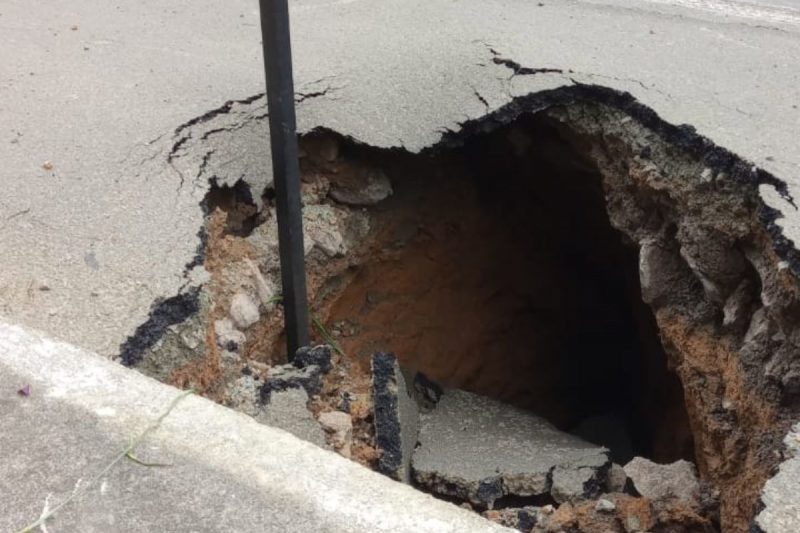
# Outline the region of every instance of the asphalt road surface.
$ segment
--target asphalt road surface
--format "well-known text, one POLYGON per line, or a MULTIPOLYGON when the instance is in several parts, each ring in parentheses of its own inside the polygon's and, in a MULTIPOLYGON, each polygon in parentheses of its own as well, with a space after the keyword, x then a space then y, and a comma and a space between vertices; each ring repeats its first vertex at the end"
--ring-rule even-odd
MULTIPOLYGON (((233 100, 264 92, 257 0, 145 0, 138 2, 0 0, 0 320, 23 324, 111 357, 144 319, 154 302, 187 290, 201 273, 184 271, 197 249, 204 216, 200 205, 209 183, 177 174, 167 161, 178 127, 233 100)), ((800 17, 794 0, 764 2, 625 0, 296 0, 291 3, 297 91, 321 96, 306 99, 297 107, 300 131, 322 126, 371 145, 419 151, 436 143, 444 130, 457 130, 465 120, 478 118, 521 95, 580 82, 627 91, 670 123, 694 125, 698 132, 786 182, 793 196, 800 199, 800 17), (493 53, 531 68, 562 69, 565 74, 514 75, 493 53)), ((778 223, 788 237, 800 243, 800 220, 795 209, 770 186, 761 190, 764 200, 785 215, 778 223)), ((246 148, 267 144, 260 137, 229 148, 264 161, 266 156, 246 148)))

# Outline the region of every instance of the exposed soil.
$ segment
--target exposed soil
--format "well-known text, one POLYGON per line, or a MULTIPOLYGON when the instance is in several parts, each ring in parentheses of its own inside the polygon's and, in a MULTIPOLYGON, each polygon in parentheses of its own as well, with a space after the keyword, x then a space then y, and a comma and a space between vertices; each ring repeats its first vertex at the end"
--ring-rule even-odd
MULTIPOLYGON (((800 296, 796 278, 775 251, 755 184, 738 178, 740 161, 713 161, 676 146, 657 131, 614 107, 593 103, 574 103, 528 116, 463 140, 458 147, 417 155, 359 147, 325 133, 303 138, 303 170, 308 279, 317 342, 335 343, 339 352, 321 394, 310 401, 312 412, 349 411, 354 423, 353 459, 372 467, 378 456, 373 444, 369 358, 376 351, 393 351, 404 365, 448 386, 469 390, 534 411, 563 429, 610 447, 618 463, 637 455, 666 463, 682 458, 696 462, 702 479, 719 491, 720 516, 618 494, 615 514, 598 513, 592 502, 555 508, 552 531, 629 531, 630 516, 658 531, 749 531, 762 486, 781 459, 781 439, 798 413, 800 374, 796 345, 800 296), (353 193, 379 175, 388 177, 394 193, 384 200, 353 205, 353 193)), ((264 287, 278 287, 275 220, 268 192, 261 211, 237 189, 214 188, 209 197, 205 268, 211 275, 203 290, 209 303, 202 312, 203 341, 194 359, 173 368, 169 380, 180 386, 195 386, 220 402, 231 404, 231 383, 244 371, 266 378, 269 365, 284 362, 281 307, 263 297, 264 287), (235 350, 220 344, 214 323, 228 316, 233 294, 244 291, 260 303, 260 319, 243 330, 247 341, 235 350)), ((186 336, 189 324, 176 328, 175 336, 186 336)))

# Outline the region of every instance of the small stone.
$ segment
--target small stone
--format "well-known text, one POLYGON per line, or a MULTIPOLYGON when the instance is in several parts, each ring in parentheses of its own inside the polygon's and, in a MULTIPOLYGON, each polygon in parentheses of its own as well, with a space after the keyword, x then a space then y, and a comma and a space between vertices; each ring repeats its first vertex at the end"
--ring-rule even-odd
POLYGON ((548 515, 552 514, 555 510, 554 506, 549 504, 547 505, 546 505, 541 508, 541 512, 548 515))
POLYGON ((322 426, 331 436, 331 443, 336 451, 346 458, 351 458, 352 442, 352 432, 353 428, 351 416, 346 413, 340 411, 324 412, 319 415, 318 420, 322 426))
POLYGON ((616 508, 615 504, 611 501, 607 499, 599 499, 595 505, 595 510, 599 512, 608 513, 613 512, 616 508))
POLYGON ((626 486, 628 482, 628 477, 623 467, 618 464, 613 463, 609 470, 607 480, 607 491, 611 493, 621 493, 626 492, 626 486))
POLYGON ((663 502, 678 501, 693 507, 697 507, 701 489, 694 465, 688 461, 680 460, 670 464, 658 464, 641 457, 636 457, 623 468, 631 480, 636 491, 643 496, 655 502, 663 502))
POLYGON ((343 184, 333 183, 330 192, 330 196, 335 200, 344 204, 358 206, 364 206, 377 204, 392 194, 393 190, 388 176, 380 170, 376 169, 371 169, 364 174, 361 178, 352 183, 343 184))
POLYGON ((54 167, 53 163, 50 161, 46 161, 42 164, 42 168, 45 170, 52 170, 54 167))
POLYGON ((307 256, 315 247, 329 257, 342 257, 348 250, 340 226, 340 222, 347 213, 341 209, 326 205, 306 205, 303 210, 304 252, 307 256))
POLYGON ((253 261, 248 258, 245 258, 245 262, 250 270, 255 284, 259 299, 265 311, 270 312, 275 306, 276 301, 275 296, 275 290, 271 284, 265 279, 258 266, 253 261))
POLYGON ((235 294, 231 300, 230 313, 231 319, 238 329, 245 330, 259 320, 260 316, 258 306, 251 296, 245 292, 241 291, 235 294))
POLYGON ((224 350, 232 352, 236 352, 246 343, 246 338, 245 334, 235 328, 231 320, 227 318, 215 320, 214 327, 218 346, 224 350))
POLYGON ((625 522, 625 531, 628 533, 635 533, 641 531, 641 522, 637 517, 633 516, 628 516, 625 522))

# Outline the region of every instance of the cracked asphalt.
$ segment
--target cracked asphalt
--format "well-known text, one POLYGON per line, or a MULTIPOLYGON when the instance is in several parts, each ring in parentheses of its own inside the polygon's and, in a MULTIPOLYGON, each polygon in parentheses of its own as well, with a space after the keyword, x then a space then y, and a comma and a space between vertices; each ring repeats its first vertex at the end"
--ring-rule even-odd
MULTIPOLYGON (((260 95, 264 87, 256 0, 152 0, 124 2, 54 0, 42 5, 16 0, 0 0, 0 247, 0 316, 111 357, 118 353, 120 344, 145 320, 154 301, 176 295, 202 280, 202 273, 188 268, 196 254, 203 214, 200 205, 212 175, 223 181, 245 177, 254 189, 271 182, 260 95)), ((306 131, 322 126, 371 145, 419 151, 437 143, 442 136, 520 96, 576 84, 594 84, 628 92, 668 122, 693 126, 698 132, 787 183, 790 194, 800 199, 800 12, 795 1, 757 2, 658 0, 294 0, 292 14, 299 129, 306 131)), ((779 223, 788 237, 800 243, 800 220, 795 209, 769 185, 761 186, 765 202, 784 213, 779 223)))

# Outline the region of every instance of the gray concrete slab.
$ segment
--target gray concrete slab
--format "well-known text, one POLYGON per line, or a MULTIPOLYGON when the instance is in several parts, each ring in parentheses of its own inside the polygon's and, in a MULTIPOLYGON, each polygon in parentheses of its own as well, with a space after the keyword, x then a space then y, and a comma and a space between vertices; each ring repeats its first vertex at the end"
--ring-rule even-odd
POLYGON ((186 396, 167 411, 180 392, 96 355, 14 326, 0 324, 0 531, 18 531, 37 520, 46 508, 52 510, 74 495, 47 523, 49 533, 82 531, 88 533, 158 531, 183 532, 239 531, 244 532, 414 532, 447 533, 508 531, 474 514, 400 484, 336 455, 197 396, 186 396), (136 457, 166 466, 144 466, 128 459, 114 463, 126 446, 165 413, 162 423, 135 447, 136 457), (15 391, 27 385, 31 394, 22 397, 15 391))
MULTIPOLYGON (((19 0, 0 2, 0 160, 0 247, 5 263, 0 275, 0 315, 110 356, 145 318, 153 302, 190 289, 201 273, 184 271, 196 253, 202 217, 201 202, 211 175, 188 175, 167 159, 198 117, 223 117, 238 126, 235 100, 254 100, 263 90, 256 0, 226 2, 171 0, 115 4, 94 0, 77 3, 61 0, 35 5, 19 0)), ((692 124, 699 133, 787 182, 790 193, 799 197, 800 51, 798 12, 789 1, 764 3, 720 1, 524 0, 386 0, 294 0, 292 4, 299 126, 303 132, 322 126, 371 145, 420 151, 437 143, 445 131, 458 130, 463 122, 481 117, 521 95, 580 84, 594 84, 628 92, 672 124, 692 124), (513 64, 533 70, 514 72, 513 64)), ((256 154, 266 155, 263 127, 243 124, 235 142, 222 146, 231 157, 214 156, 214 171, 222 181, 242 177, 261 187, 272 179, 256 154)), ((800 220, 795 210, 772 186, 763 185, 763 198, 786 216, 779 223, 788 237, 799 242, 800 220)), ((207 147, 195 146, 196 154, 207 155, 207 147)))
POLYGON ((580 500, 588 496, 597 496, 605 483, 605 475, 611 464, 607 450, 560 431, 543 419, 532 414, 488 398, 458 390, 445 391, 434 410, 422 414, 420 420, 419 444, 412 457, 412 474, 417 483, 436 493, 452 496, 491 508, 495 500, 507 496, 552 496, 559 502, 580 500))

